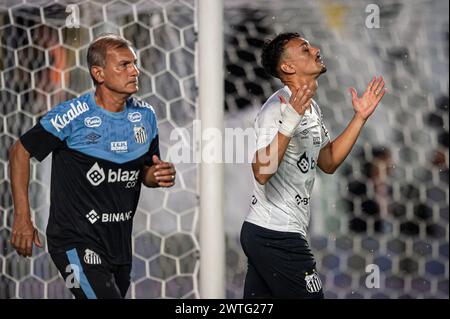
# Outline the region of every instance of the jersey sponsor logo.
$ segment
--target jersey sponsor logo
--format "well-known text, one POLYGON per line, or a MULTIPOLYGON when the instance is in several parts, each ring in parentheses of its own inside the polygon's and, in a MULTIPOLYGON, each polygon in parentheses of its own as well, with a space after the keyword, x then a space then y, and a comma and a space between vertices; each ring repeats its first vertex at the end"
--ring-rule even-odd
POLYGON ((113 141, 115 142, 111 142, 111 151, 118 152, 128 152, 128 148, 127 141, 113 141))
POLYGON ((136 143, 140 144, 144 144, 145 143, 147 139, 147 135, 143 126, 135 126, 134 129, 134 135, 136 143))
POLYGON ((308 124, 308 119, 305 117, 303 117, 300 123, 300 126, 304 126, 308 124))
POLYGON ((316 293, 320 291, 322 287, 321 279, 320 278, 318 274, 313 269, 313 273, 309 275, 308 274, 308 273, 305 274, 306 290, 310 293, 316 293))
POLYGON ((133 216, 132 211, 127 211, 129 212, 119 213, 103 213, 102 216, 101 220, 103 223, 116 222, 121 222, 131 220, 133 216))
POLYGON ((90 168, 86 175, 88 180, 93 186, 97 186, 102 183, 105 179, 105 174, 103 168, 100 167, 97 162, 90 168))
POLYGON ((89 221, 92 225, 93 224, 99 220, 97 219, 100 219, 99 215, 97 214, 95 210, 92 210, 87 214, 85 216, 89 221))
POLYGON ((86 216, 87 219, 93 224, 100 220, 103 223, 107 223, 122 222, 131 220, 133 217, 133 213, 131 210, 126 212, 112 213, 102 213, 101 216, 94 210, 91 210, 86 216))
POLYGON ((89 107, 87 103, 81 103, 79 100, 76 105, 74 103, 70 103, 70 108, 66 113, 61 115, 57 114, 54 118, 50 119, 51 124, 53 125, 57 132, 59 132, 65 127, 73 120, 83 113, 89 110, 89 107))
POLYGON ((315 146, 319 146, 321 144, 320 137, 313 137, 313 145, 315 146))
POLYGON ((141 101, 135 98, 132 98, 132 102, 135 107, 140 107, 149 109, 154 112, 154 110, 152 106, 147 103, 143 101, 141 101))
POLYGON ((297 161, 297 165, 302 173, 306 174, 310 169, 314 169, 316 164, 314 159, 307 156, 306 152, 304 152, 301 156, 299 160, 297 161))
POLYGON ((87 117, 84 119, 84 123, 86 127, 93 128, 101 126, 102 122, 101 118, 97 116, 92 116, 94 117, 87 117))
POLYGON ((304 139, 309 139, 309 135, 310 131, 309 129, 306 129, 300 132, 301 138, 301 139, 306 140, 304 139))
POLYGON ((86 249, 85 251, 84 258, 83 258, 85 263, 88 264, 93 265, 97 265, 101 264, 101 259, 99 255, 93 251, 89 249, 86 249))
POLYGON ((139 175, 140 171, 139 170, 131 171, 130 171, 119 169, 115 171, 111 169, 108 172, 108 181, 109 183, 122 182, 134 182, 138 180, 139 175))
POLYGON ((304 204, 302 205, 306 206, 310 203, 310 199, 311 198, 307 197, 302 198, 298 193, 295 197, 297 204, 297 205, 304 204))
POLYGON ((138 122, 142 120, 142 116, 140 112, 132 112, 134 113, 129 113, 128 116, 128 120, 131 122, 138 122))
POLYGON ((94 144, 98 143, 98 139, 102 136, 98 134, 97 134, 93 132, 91 133, 87 135, 86 134, 86 139, 89 140, 85 143, 88 144, 94 144))
POLYGON ((97 161, 91 168, 86 175, 88 180, 93 186, 97 186, 101 184, 105 180, 109 183, 114 183, 121 182, 126 183, 124 188, 133 188, 137 183, 139 178, 140 170, 123 170, 120 168, 117 170, 109 169, 107 174, 105 174, 104 169, 99 166, 97 161))

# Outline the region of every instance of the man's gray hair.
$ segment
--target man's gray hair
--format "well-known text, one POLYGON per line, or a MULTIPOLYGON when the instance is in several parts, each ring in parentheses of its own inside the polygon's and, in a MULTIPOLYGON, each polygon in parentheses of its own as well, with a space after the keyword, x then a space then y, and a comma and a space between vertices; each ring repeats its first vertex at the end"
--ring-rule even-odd
POLYGON ((110 33, 101 35, 92 42, 89 46, 87 53, 87 62, 90 74, 96 86, 97 82, 92 74, 91 69, 94 66, 106 67, 106 58, 107 50, 110 48, 114 49, 119 48, 128 48, 132 49, 132 45, 130 41, 116 34, 110 33))

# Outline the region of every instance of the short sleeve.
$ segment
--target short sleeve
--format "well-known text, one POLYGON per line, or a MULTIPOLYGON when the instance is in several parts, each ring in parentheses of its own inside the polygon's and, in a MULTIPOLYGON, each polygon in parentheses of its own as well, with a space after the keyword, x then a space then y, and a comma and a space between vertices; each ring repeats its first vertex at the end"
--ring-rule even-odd
POLYGON ((159 137, 157 134, 153 139, 151 143, 148 151, 145 155, 144 165, 148 166, 152 166, 153 165, 153 161, 152 159, 153 155, 157 155, 159 159, 160 158, 159 141, 159 137))
POLYGON ((268 108, 274 108, 272 109, 265 109, 260 112, 257 117, 255 121, 256 145, 256 149, 259 150, 268 146, 273 140, 278 133, 280 124, 279 119, 275 111, 279 111, 279 106, 273 105, 267 105, 268 108))
POLYGON ((62 141, 64 140, 71 134, 73 121, 80 115, 90 109, 86 102, 76 101, 72 100, 63 103, 56 106, 43 116, 40 122, 45 130, 57 137, 62 141))
POLYGON ((157 155, 160 159, 159 138, 159 137, 156 114, 153 108, 153 107, 146 103, 142 105, 146 108, 147 108, 148 120, 150 124, 151 130, 151 137, 152 139, 149 148, 148 152, 146 153, 144 162, 146 166, 150 166, 154 164, 152 159, 153 155, 157 155))
POLYGON ((21 142, 25 148, 30 154, 30 156, 35 158, 39 161, 41 161, 47 157, 52 151, 59 147, 63 145, 64 142, 54 135, 48 132, 41 124, 42 123, 37 123, 36 125, 20 137, 21 142))
POLYGON ((330 141, 330 138, 328 129, 327 129, 323 119, 323 114, 319 106, 315 103, 316 108, 319 114, 320 119, 321 133, 321 138, 322 142, 320 147, 321 149, 327 145, 330 141))
POLYGON ((327 145, 330 141, 330 138, 329 133, 322 119, 321 122, 321 138, 322 142, 320 147, 321 149, 327 145))

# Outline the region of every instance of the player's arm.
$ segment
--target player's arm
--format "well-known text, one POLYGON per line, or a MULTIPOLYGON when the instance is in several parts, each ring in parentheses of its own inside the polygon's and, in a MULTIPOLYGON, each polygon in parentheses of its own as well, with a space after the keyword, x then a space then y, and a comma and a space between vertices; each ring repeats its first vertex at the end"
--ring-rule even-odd
MULTIPOLYGON (((9 157, 10 177, 12 190, 14 211, 14 219, 12 229, 11 245, 15 248, 19 255, 26 257, 32 255, 32 247, 33 243, 39 247, 43 247, 39 239, 37 230, 33 225, 31 218, 30 211, 28 193, 30 170, 30 158, 34 156, 37 160, 41 161, 56 148, 61 145, 62 141, 57 137, 45 129, 40 122, 18 139, 10 148, 9 157)), ((48 116, 43 119, 44 123, 48 116)))
POLYGON ((361 98, 358 97, 354 88, 349 89, 352 95, 352 102, 355 113, 353 118, 349 124, 341 134, 334 140, 321 149, 318 159, 318 165, 322 171, 329 174, 333 174, 349 154, 367 120, 374 111, 385 93, 384 85, 384 81, 381 76, 378 80, 375 78, 370 82, 366 90, 361 98))
POLYGON ((274 139, 268 146, 257 151, 255 155, 254 159, 252 163, 252 168, 254 176, 258 183, 262 185, 266 184, 269 179, 275 174, 283 158, 291 137, 286 136, 282 133, 278 132, 274 139))
POLYGON ((10 169, 10 178, 11 182, 14 208, 14 220, 12 230, 11 244, 17 251, 19 255, 26 257, 32 255, 32 244, 33 242, 39 247, 43 247, 39 239, 37 230, 33 225, 31 219, 28 193, 30 170, 30 155, 23 145, 20 140, 17 140, 10 149, 9 157, 10 169))
POLYGON ((24 257, 32 255, 32 247, 33 243, 39 247, 42 247, 38 235, 38 231, 33 225, 30 214, 28 193, 30 170, 30 158, 33 157, 40 161, 47 157, 53 150, 59 147, 64 143, 63 141, 70 131, 70 124, 58 132, 51 123, 51 119, 60 111, 63 106, 57 106, 46 114, 37 124, 18 139, 12 146, 9 151, 9 169, 13 199, 14 215, 14 219, 12 229, 11 243, 18 253, 24 257))
MULTIPOLYGON (((306 84, 303 88, 299 88, 296 92, 293 93, 288 104, 287 104, 282 116, 282 121, 278 132, 272 141, 269 145, 256 151, 252 164, 252 168, 254 176, 258 183, 262 185, 266 184, 269 179, 275 174, 283 158, 291 138, 294 134, 295 130, 299 124, 306 110, 310 107, 312 95, 306 84)), ((284 97, 280 96, 281 103, 286 105, 286 101, 284 97)))

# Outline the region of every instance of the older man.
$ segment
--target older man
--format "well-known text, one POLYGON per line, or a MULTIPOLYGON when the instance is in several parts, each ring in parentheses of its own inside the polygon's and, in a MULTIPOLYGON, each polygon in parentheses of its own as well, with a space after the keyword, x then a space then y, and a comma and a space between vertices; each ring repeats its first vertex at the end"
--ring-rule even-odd
POLYGON ((136 55, 128 41, 114 34, 107 34, 98 38, 89 45, 87 60, 96 91, 57 105, 13 145, 10 152, 10 168, 14 205, 14 219, 11 243, 21 256, 31 256, 33 244, 42 247, 37 231, 31 222, 28 195, 30 156, 41 161, 52 152, 51 201, 47 232, 48 249, 52 259, 76 298, 123 298, 129 287, 132 256, 131 239, 133 219, 140 195, 141 183, 148 187, 169 187, 175 184, 175 170, 172 164, 160 161, 157 121, 153 108, 146 103, 130 96, 138 91, 138 79, 139 71, 136 64, 136 55))

